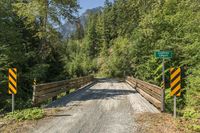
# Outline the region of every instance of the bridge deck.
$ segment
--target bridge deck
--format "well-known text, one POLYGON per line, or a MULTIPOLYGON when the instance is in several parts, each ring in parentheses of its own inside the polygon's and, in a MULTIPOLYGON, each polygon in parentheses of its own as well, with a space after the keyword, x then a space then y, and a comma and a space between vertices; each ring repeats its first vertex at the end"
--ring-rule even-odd
POLYGON ((52 103, 49 107, 64 107, 64 111, 58 114, 59 117, 55 117, 49 120, 43 120, 39 122, 38 127, 29 132, 42 133, 56 133, 54 132, 65 133, 128 133, 133 132, 137 130, 137 124, 134 120, 135 115, 138 113, 148 112, 157 113, 159 112, 155 107, 146 100, 130 86, 126 83, 122 82, 119 82, 115 80, 103 80, 97 83, 90 87, 83 89, 71 94, 70 95, 52 103))

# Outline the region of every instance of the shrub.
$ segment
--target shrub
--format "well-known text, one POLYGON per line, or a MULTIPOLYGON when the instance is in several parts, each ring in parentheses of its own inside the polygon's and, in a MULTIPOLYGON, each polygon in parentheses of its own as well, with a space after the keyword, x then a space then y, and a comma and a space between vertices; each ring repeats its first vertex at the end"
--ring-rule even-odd
POLYGON ((30 109, 19 110, 12 112, 8 113, 5 117, 6 119, 13 120, 19 120, 17 121, 26 120, 33 120, 40 119, 44 117, 45 113, 43 109, 35 108, 28 108, 30 109))

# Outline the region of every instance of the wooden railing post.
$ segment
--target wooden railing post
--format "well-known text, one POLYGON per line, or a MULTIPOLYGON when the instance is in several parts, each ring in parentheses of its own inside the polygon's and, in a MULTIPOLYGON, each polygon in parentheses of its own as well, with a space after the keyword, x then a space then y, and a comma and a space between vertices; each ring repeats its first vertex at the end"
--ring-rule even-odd
POLYGON ((33 85, 33 99, 32 100, 34 106, 37 102, 36 99, 36 85, 33 85))
POLYGON ((37 95, 36 93, 37 93, 36 89, 36 85, 37 83, 36 78, 34 78, 33 83, 33 97, 32 102, 33 100, 33 105, 35 106, 37 102, 37 97, 36 99, 37 95))

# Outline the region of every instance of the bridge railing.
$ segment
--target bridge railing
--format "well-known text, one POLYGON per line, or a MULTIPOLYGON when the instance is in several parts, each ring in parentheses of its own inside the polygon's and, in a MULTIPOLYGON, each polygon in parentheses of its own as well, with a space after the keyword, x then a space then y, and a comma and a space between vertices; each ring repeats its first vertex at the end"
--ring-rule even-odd
POLYGON ((72 89, 77 89, 89 83, 92 83, 93 79, 94 79, 93 76, 85 76, 87 77, 75 78, 77 79, 66 80, 55 82, 48 83, 35 85, 33 87, 33 100, 32 98, 33 105, 36 105, 50 98, 54 98, 55 97, 61 93, 65 92, 69 92, 71 88, 72 89))
POLYGON ((126 82, 130 84, 133 87, 145 98, 155 106, 160 109, 161 109, 161 104, 162 106, 161 100, 162 102, 161 97, 161 92, 162 88, 157 86, 143 81, 132 77, 126 77, 126 82))

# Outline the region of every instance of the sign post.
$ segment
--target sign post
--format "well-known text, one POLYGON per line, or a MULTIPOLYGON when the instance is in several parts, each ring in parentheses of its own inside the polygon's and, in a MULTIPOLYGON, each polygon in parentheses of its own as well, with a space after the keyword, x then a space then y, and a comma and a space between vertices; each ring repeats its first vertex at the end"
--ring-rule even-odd
POLYGON ((12 112, 14 112, 14 95, 17 94, 17 69, 15 68, 10 68, 8 71, 8 82, 9 80, 8 85, 8 93, 12 95, 12 112))
POLYGON ((161 105, 162 103, 161 107, 161 111, 164 112, 165 110, 165 59, 169 59, 172 58, 172 51, 155 51, 154 54, 155 57, 158 58, 162 59, 162 77, 163 83, 161 95, 161 105))
POLYGON ((174 118, 176 118, 176 95, 174 95, 174 118))
POLYGON ((12 94, 12 112, 14 112, 14 94, 12 94))
POLYGON ((161 99, 162 97, 161 102, 162 102, 161 111, 164 112, 165 110, 165 61, 164 63, 165 59, 163 57, 162 66, 162 74, 163 86, 161 94, 161 99))

